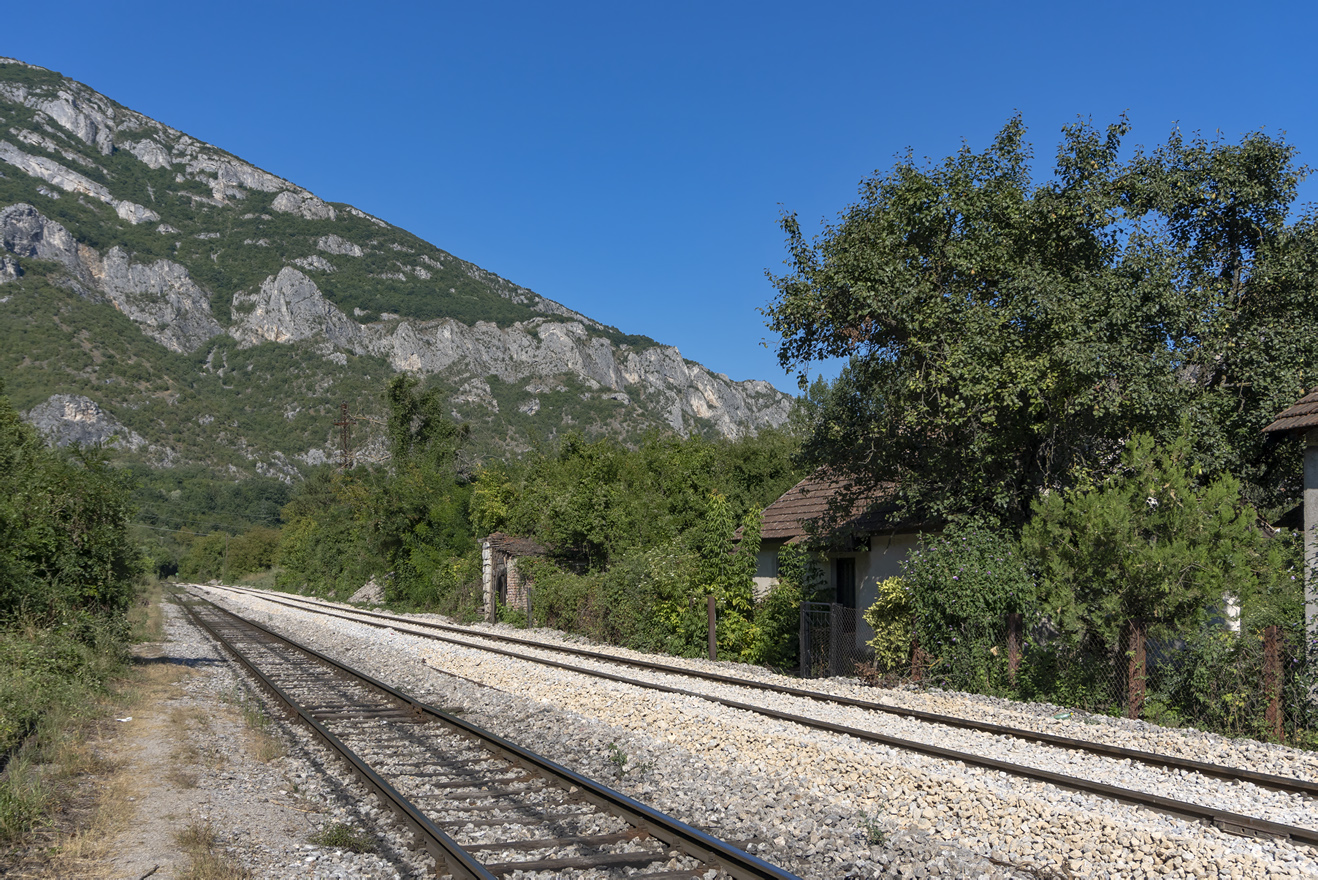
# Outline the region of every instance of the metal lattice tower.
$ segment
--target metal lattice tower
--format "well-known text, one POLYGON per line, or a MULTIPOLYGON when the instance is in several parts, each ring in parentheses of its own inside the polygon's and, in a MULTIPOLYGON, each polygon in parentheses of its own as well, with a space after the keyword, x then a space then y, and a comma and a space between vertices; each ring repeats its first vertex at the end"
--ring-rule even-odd
POLYGON ((341 451, 340 470, 345 471, 353 467, 353 461, 351 441, 351 426, 354 421, 349 415, 347 402, 342 402, 340 408, 340 420, 333 423, 340 428, 341 451))

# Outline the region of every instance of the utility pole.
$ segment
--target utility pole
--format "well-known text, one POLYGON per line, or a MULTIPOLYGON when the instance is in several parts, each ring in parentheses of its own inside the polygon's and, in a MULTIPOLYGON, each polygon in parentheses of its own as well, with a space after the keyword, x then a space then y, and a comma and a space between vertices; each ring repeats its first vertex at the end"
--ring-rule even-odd
POLYGON ((349 416, 347 403, 342 401, 340 409, 340 420, 333 423, 340 428, 341 451, 340 470, 345 471, 353 467, 351 443, 351 426, 354 420, 349 416))

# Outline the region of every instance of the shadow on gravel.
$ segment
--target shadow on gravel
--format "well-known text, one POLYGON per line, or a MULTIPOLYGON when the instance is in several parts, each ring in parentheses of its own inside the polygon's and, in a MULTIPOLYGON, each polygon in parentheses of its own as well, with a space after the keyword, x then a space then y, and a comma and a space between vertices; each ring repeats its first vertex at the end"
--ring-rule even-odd
POLYGON ((157 657, 134 657, 130 663, 134 666, 145 666, 166 665, 182 666, 190 668, 197 668, 222 665, 227 661, 217 658, 200 658, 159 656, 157 657))

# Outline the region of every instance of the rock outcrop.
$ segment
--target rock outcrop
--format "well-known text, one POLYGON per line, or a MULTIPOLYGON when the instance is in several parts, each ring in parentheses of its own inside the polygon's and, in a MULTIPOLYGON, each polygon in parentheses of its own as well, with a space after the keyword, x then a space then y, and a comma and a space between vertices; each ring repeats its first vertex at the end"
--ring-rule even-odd
POLYGON ((24 418, 36 428, 51 444, 62 447, 72 444, 85 445, 120 445, 134 451, 147 445, 145 439, 128 429, 89 398, 79 395, 57 394, 25 413, 24 418))
POLYGON ((271 205, 272 209, 279 212, 297 214, 308 220, 335 220, 337 215, 335 209, 310 193, 303 191, 289 191, 285 190, 277 195, 271 205))
POLYGON ((284 343, 320 337, 336 348, 358 349, 362 336, 362 328, 324 298, 315 284, 304 273, 287 266, 278 275, 265 279, 258 293, 250 295, 240 292, 233 296, 233 322, 228 332, 246 347, 266 341, 284 343))
POLYGON ((158 260, 146 265, 132 262, 122 247, 114 247, 94 271, 97 286, 122 313, 141 326, 143 332, 175 352, 192 352, 224 331, 211 312, 209 297, 191 278, 185 267, 167 260, 158 260))
POLYGON ((80 257, 78 243, 62 225, 48 219, 30 204, 20 203, 0 209, 0 247, 20 257, 54 261, 62 265, 81 279, 89 280, 87 270, 80 257))
POLYGON ((158 221, 159 215, 133 202, 115 199, 106 187, 48 158, 29 155, 7 141, 0 141, 0 159, 31 175, 69 192, 89 196, 113 207, 121 218, 133 224, 158 221))
POLYGON ((259 294, 235 294, 230 334, 246 347, 266 342, 322 341, 330 349, 383 356, 395 370, 426 374, 447 373, 468 377, 455 401, 479 403, 498 411, 485 375, 510 383, 553 376, 573 376, 613 399, 643 398, 660 407, 668 424, 679 433, 693 428, 696 419, 712 423, 721 434, 733 437, 786 422, 791 400, 766 382, 734 382, 682 357, 676 347, 654 346, 639 351, 615 346, 609 339, 591 334, 583 324, 540 318, 503 328, 485 321, 468 326, 452 319, 429 321, 381 321, 361 325, 326 300, 312 279, 288 266, 262 283, 259 294))
POLYGON ((20 203, 0 210, 0 246, 20 258, 35 258, 57 262, 67 269, 84 294, 98 293, 140 326, 143 332, 175 352, 190 352, 224 331, 211 312, 208 294, 192 280, 186 268, 168 260, 158 260, 148 264, 133 263, 123 248, 115 247, 103 258, 92 248, 79 244, 63 226, 45 217, 31 205, 20 203))
POLYGON ((364 251, 360 246, 337 235, 327 235, 321 237, 317 242, 317 248, 325 252, 336 255, 344 255, 354 257, 363 257, 364 251))

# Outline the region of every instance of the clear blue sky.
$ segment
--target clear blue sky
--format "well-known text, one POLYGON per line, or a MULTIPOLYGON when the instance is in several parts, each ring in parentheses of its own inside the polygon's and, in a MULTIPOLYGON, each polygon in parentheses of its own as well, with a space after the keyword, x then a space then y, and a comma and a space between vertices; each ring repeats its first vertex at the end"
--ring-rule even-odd
MULTIPOLYGON (((1141 3, 506 3, 98 2, 63 0, 7 7, 0 53, 60 71, 123 103, 310 189, 325 199, 352 203, 453 253, 624 331, 649 335, 736 379, 763 378, 793 392, 796 384, 778 367, 759 308, 773 299, 764 271, 783 268, 779 210, 795 210, 810 231, 855 200, 858 183, 906 148, 939 159, 966 144, 981 150, 1014 111, 1021 111, 1037 148, 1038 174, 1045 177, 1061 126, 1083 115, 1104 126, 1126 110, 1135 128, 1127 143, 1160 143, 1173 127, 1236 139, 1249 130, 1284 131, 1304 160, 1318 165, 1318 123, 1314 119, 1317 13, 1311 4, 1141 3)), ((1318 199, 1313 182, 1301 198, 1318 199)))

